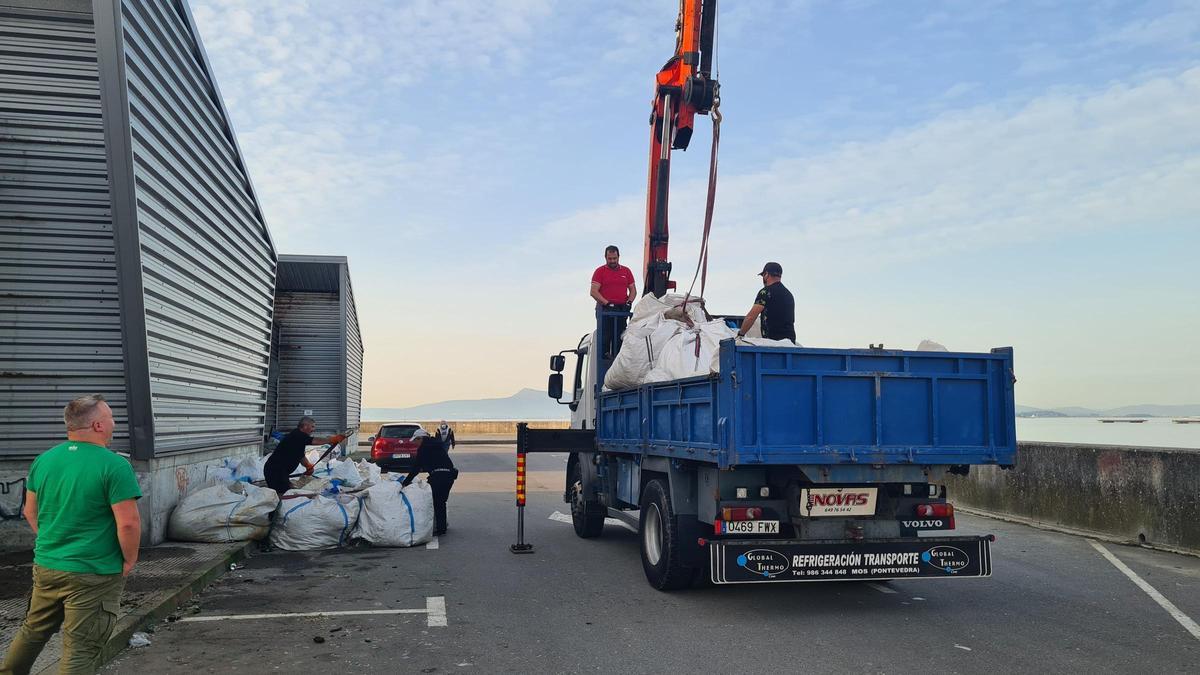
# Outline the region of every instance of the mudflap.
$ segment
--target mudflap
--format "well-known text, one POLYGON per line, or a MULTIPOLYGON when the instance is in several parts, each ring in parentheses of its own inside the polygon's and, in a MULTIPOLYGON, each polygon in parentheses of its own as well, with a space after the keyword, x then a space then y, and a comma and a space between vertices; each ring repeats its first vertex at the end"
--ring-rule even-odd
POLYGON ((916 579, 953 579, 991 577, 990 543, 995 539, 990 535, 975 537, 937 537, 883 540, 855 543, 843 541, 733 540, 709 540, 709 562, 712 581, 717 584, 818 581, 916 579))

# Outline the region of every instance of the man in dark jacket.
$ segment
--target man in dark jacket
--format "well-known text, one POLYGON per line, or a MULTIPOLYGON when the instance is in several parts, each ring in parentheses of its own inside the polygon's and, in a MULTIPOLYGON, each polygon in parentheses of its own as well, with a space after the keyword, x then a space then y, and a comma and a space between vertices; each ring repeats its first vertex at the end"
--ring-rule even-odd
POLYGON ((448 455, 446 448, 438 438, 430 435, 423 429, 418 429, 413 436, 413 440, 420 443, 414 467, 403 482, 404 487, 410 484, 419 472, 429 473, 429 483, 433 493, 435 516, 435 535, 445 535, 447 528, 447 515, 446 506, 449 494, 458 472, 448 455))
POLYGON ((312 417, 304 416, 299 422, 297 428, 287 434, 280 442, 275 450, 269 457, 264 466, 264 478, 268 486, 278 492, 281 496, 291 488, 289 477, 299 465, 304 464, 306 475, 311 475, 314 467, 308 463, 304 453, 308 445, 338 444, 346 438, 337 434, 327 437, 315 437, 311 435, 316 428, 316 422, 312 417))
POLYGON ((448 451, 453 449, 456 443, 453 429, 449 426, 445 420, 442 420, 436 431, 436 435, 448 451))

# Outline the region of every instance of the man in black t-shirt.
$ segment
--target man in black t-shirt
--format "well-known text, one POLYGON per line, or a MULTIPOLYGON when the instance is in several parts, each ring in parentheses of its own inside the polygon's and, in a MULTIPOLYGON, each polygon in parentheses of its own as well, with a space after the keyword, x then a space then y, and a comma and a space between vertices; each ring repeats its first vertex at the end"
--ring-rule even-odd
POLYGON ((402 483, 409 486, 419 472, 429 472, 429 484, 433 493, 435 517, 435 535, 444 535, 447 528, 447 515, 446 506, 451 488, 458 475, 458 471, 449 457, 445 445, 435 436, 431 436, 423 429, 418 429, 412 437, 420 442, 415 465, 402 483))
POLYGON ((304 464, 306 475, 311 475, 314 467, 307 462, 305 451, 308 445, 338 444, 346 437, 336 434, 331 436, 314 438, 311 434, 316 428, 315 420, 311 417, 306 416, 301 418, 297 428, 288 433, 269 457, 264 467, 264 475, 267 485, 282 495, 291 488, 289 477, 299 465, 304 464))
POLYGON ((781 283, 782 269, 781 264, 774 262, 767 262, 759 274, 763 281, 763 287, 758 293, 751 309, 747 314, 738 333, 739 338, 744 337, 759 316, 762 315, 762 335, 766 338, 776 340, 789 340, 794 343, 796 339, 794 324, 794 298, 788 289, 781 283))

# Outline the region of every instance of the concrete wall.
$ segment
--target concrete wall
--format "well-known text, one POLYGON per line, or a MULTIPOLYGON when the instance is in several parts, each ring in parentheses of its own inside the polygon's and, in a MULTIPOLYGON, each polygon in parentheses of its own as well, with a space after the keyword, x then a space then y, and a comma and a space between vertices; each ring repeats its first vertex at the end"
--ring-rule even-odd
POLYGON ((1200 552, 1200 451, 1164 448, 1141 448, 1039 443, 1019 443, 1015 468, 1007 471, 994 467, 973 467, 968 477, 947 477, 951 500, 956 504, 990 512, 1068 528, 1098 532, 1122 540, 1200 552))
MULTIPOLYGON (((515 438, 517 421, 507 420, 476 420, 462 421, 446 420, 454 430, 456 438, 466 439, 475 436, 485 435, 489 436, 504 435, 511 435, 515 438)), ((386 420, 382 421, 364 421, 359 424, 360 439, 365 442, 366 438, 375 434, 381 425, 388 422, 397 420, 386 420)), ((565 420, 529 421, 529 428, 540 429, 561 429, 569 428, 569 421, 565 420)), ((417 423, 431 432, 440 425, 441 420, 426 421, 418 420, 402 420, 417 423)))

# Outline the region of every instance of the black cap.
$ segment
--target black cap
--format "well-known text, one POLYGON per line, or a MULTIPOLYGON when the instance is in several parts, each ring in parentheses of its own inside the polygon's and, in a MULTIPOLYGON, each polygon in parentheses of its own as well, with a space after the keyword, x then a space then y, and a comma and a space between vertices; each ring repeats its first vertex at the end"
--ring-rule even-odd
POLYGON ((783 271, 781 265, 776 262, 767 262, 759 274, 759 276, 766 274, 773 276, 782 276, 783 271))

